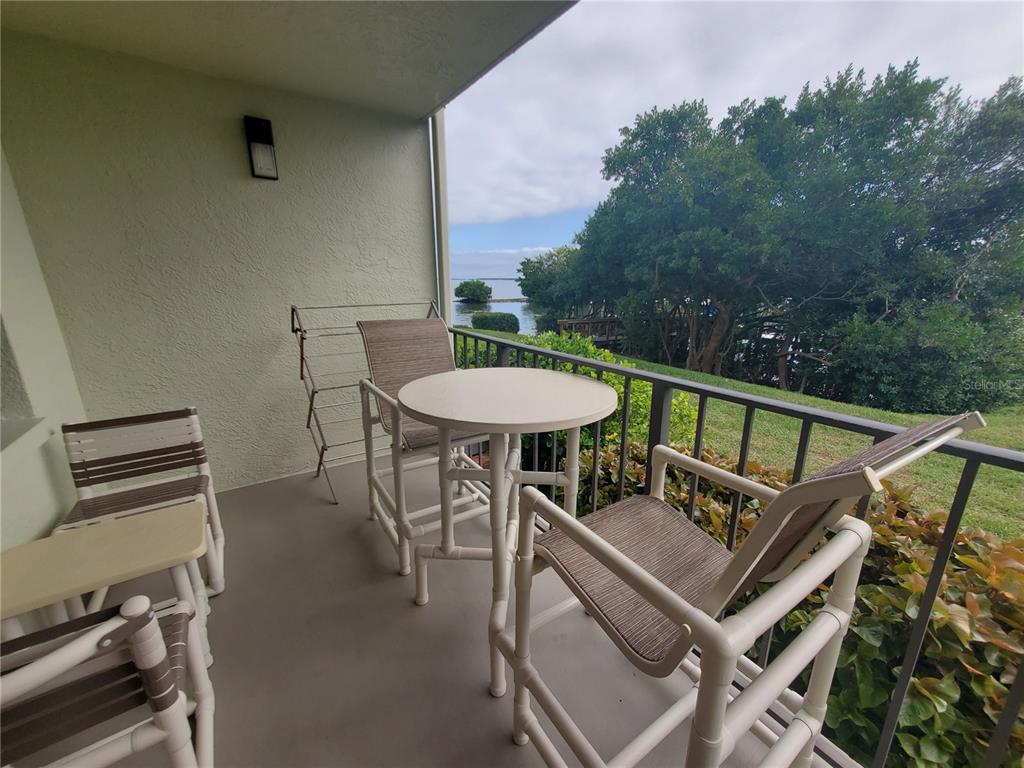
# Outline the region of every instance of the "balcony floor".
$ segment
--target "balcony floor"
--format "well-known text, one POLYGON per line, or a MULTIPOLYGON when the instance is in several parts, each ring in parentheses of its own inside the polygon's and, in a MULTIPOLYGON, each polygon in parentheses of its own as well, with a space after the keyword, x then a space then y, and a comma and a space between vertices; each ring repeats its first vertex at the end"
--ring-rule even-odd
MULTIPOLYGON (((213 600, 209 628, 215 663, 210 670, 216 693, 216 761, 218 766, 432 766, 506 768, 543 765, 533 746, 515 747, 511 739, 512 695, 496 701, 487 691, 488 658, 486 632, 490 587, 490 563, 434 561, 430 566, 430 603, 423 608, 413 605, 413 578, 396 576, 395 555, 375 522, 368 520, 363 465, 353 464, 330 470, 343 504, 331 505, 324 480, 303 475, 218 494, 227 537, 227 591, 213 600)), ((581 608, 540 629, 534 636, 533 657, 547 682, 607 760, 671 703, 689 683, 646 678, 628 663, 581 608)), ((688 727, 684 724, 643 761, 644 766, 681 765, 688 727)), ((535 588, 535 611, 564 599, 570 593, 549 571, 535 588)), ((436 472, 429 467, 413 473, 409 500, 426 506, 436 483, 436 472)), ((766 749, 748 734, 726 765, 756 766, 766 749)), ((459 543, 486 546, 489 539, 485 516, 457 527, 459 543)), ((133 757, 132 764, 149 766, 164 760, 158 750, 133 757)), ((170 591, 161 581, 149 581, 145 587, 156 600, 170 591)), ((551 731, 570 765, 576 764, 567 746, 551 731)), ((138 583, 119 588, 117 597, 141 590, 138 583)))

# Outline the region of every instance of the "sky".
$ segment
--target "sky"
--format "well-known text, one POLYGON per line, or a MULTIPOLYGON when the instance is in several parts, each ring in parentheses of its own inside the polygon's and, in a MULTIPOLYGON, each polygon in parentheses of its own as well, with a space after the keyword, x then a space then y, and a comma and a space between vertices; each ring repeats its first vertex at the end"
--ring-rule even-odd
POLYGON ((975 98, 989 97, 1008 76, 1024 72, 1024 2, 613 2, 591 1, 578 3, 457 98, 446 109, 450 231, 454 277, 514 276, 519 259, 570 241, 610 188, 601 175, 602 153, 617 142, 619 128, 632 123, 638 112, 703 98, 716 120, 744 97, 786 96, 790 104, 808 80, 813 88, 851 63, 871 76, 917 57, 922 75, 947 78, 975 98))

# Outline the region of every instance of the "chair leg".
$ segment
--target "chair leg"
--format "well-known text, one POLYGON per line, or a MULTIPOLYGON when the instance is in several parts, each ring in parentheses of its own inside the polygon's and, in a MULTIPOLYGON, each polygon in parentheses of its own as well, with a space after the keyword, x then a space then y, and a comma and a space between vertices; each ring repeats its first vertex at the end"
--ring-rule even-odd
MULTIPOLYGON (((827 708, 827 702, 842 646, 848 628, 848 624, 832 638, 819 653, 812 667, 808 688, 803 700, 802 711, 819 724, 824 721, 827 708)), ((860 549, 837 570, 825 604, 834 606, 847 615, 851 615, 856 598, 856 590, 864 558, 870 544, 870 540, 863 543, 860 549)), ((811 739, 792 763, 796 768, 809 768, 812 763, 815 739, 811 739)))
POLYGON ((723 736, 726 710, 729 692, 735 676, 737 660, 713 648, 701 648, 701 672, 695 709, 693 716, 685 764, 689 768, 718 768, 723 757, 723 736))
POLYGON ((69 617, 72 619, 80 618, 86 615, 86 608, 81 596, 75 596, 65 600, 65 604, 69 617))
POLYGON ((46 618, 50 626, 52 626, 66 622, 70 620, 66 606, 63 602, 59 602, 45 607, 46 618))
POLYGON ((410 560, 410 543, 400 531, 399 533, 398 557, 399 563, 399 567, 398 571, 399 575, 405 576, 409 575, 411 571, 410 560))
POLYGON ((206 494, 206 501, 208 516, 208 548, 206 556, 209 573, 210 588, 209 593, 213 595, 221 594, 225 587, 224 554, 224 535, 215 494, 210 479, 206 494))
POLYGON ((415 601, 416 605, 422 606, 427 604, 429 600, 428 587, 427 562, 432 551, 433 547, 429 545, 420 544, 415 546, 414 550, 415 568, 415 601))
POLYGON ((368 519, 373 520, 375 516, 374 510, 378 508, 379 503, 377 491, 374 487, 372 480, 376 473, 375 457, 372 436, 372 429, 369 394, 365 387, 360 384, 361 418, 364 437, 364 460, 367 479, 369 512, 368 519))
POLYGON ((25 632, 20 620, 17 616, 3 619, 0 625, 0 640, 5 641, 12 640, 24 636, 25 632))
POLYGON ((188 657, 189 675, 192 682, 193 692, 196 702, 195 718, 196 730, 196 756, 200 768, 212 768, 214 763, 214 721, 215 701, 213 688, 205 665, 198 626, 194 619, 190 623, 189 628, 187 653, 188 657))
POLYGON ((203 589, 205 596, 210 597, 218 595, 224 590, 224 582, 221 567, 221 562, 216 542, 211 527, 207 524, 206 533, 207 550, 205 556, 207 567, 209 585, 203 583, 203 589), (216 577, 220 574, 219 578, 216 577))
POLYGON ((207 598, 207 589, 202 577, 198 562, 194 560, 187 563, 186 567, 192 587, 197 603, 195 607, 197 611, 203 611, 204 615, 208 616, 211 611, 209 602, 207 598))
POLYGON ((170 708, 153 714, 154 723, 168 735, 163 742, 173 768, 198 768, 197 757, 191 741, 191 730, 189 726, 184 697, 182 693, 178 700, 170 708))
POLYGON ((88 602, 87 609, 87 613, 93 613, 101 610, 106 599, 110 587, 100 587, 92 593, 88 602))
POLYGON ((530 664, 531 596, 533 577, 533 532, 536 515, 530 507, 526 512, 520 511, 520 528, 518 534, 517 556, 515 562, 515 638, 513 668, 514 686, 513 721, 513 742, 521 746, 530 742, 526 728, 534 717, 530 707, 530 694, 527 687, 530 664))

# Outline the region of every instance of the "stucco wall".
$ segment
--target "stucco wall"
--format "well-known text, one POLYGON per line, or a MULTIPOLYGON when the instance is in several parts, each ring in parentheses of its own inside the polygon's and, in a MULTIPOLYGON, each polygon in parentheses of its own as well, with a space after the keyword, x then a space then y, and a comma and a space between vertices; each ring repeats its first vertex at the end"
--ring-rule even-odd
POLYGON ((288 305, 412 300, 435 296, 427 125, 298 95, 206 77, 134 59, 4 31, 2 44, 2 139, 90 419, 193 404, 199 407, 218 487, 226 489, 296 472, 314 465, 310 439, 304 429, 305 397, 297 377, 295 344, 288 332, 288 305), (244 113, 272 119, 281 179, 275 182, 251 178, 242 127, 244 113))
POLYGON ((2 160, 2 184, 0 188, 0 286, 0 312, 8 344, 4 364, 14 357, 27 401, 27 413, 9 414, 9 403, 4 404, 5 416, 34 416, 44 419, 42 423, 4 447, 0 460, 0 546, 6 548, 36 538, 50 530, 58 518, 74 501, 75 497, 60 436, 60 423, 83 418, 84 410, 63 339, 5 155, 2 160))

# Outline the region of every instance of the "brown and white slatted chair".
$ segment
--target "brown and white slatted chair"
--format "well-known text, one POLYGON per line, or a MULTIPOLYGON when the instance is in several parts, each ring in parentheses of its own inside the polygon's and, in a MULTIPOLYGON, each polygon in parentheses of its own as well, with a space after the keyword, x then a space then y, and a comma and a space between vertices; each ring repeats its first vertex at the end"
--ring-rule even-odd
MULTIPOLYGON (((576 521, 532 488, 523 489, 516 569, 516 620, 514 636, 501 632, 496 641, 515 671, 514 740, 521 745, 531 739, 548 765, 565 765, 531 708, 532 694, 584 766, 606 765, 539 676, 530 659, 529 635, 560 611, 548 610, 531 629, 530 596, 533 574, 550 566, 635 668, 653 677, 665 677, 680 669, 697 685, 606 764, 622 768, 633 766, 688 717, 692 718, 685 766, 716 766, 727 758, 743 735, 750 731, 772 747, 762 765, 810 765, 814 743, 824 720, 829 690, 853 606, 862 562, 871 541, 871 528, 848 512, 860 497, 881 490, 880 480, 968 430, 985 425, 979 413, 969 413, 910 428, 808 479, 778 491, 661 446, 654 448, 650 495, 628 498, 576 521), (738 551, 730 552, 663 500, 667 463, 762 502, 763 513, 738 551), (826 602, 806 628, 763 671, 744 656, 764 633, 834 574, 826 602), (777 699, 793 712, 792 724, 779 737, 759 720, 777 699), (802 698, 787 687, 813 662, 810 681, 802 698), (775 583, 762 595, 736 606, 761 581, 775 583), (553 525, 549 531, 534 538, 534 522, 538 512, 553 525), (737 670, 753 680, 740 694, 731 689, 737 670)), ((571 600, 562 605, 562 613, 576 603, 571 600)))
POLYGON ((157 745, 164 747, 174 768, 212 767, 214 694, 204 662, 192 606, 180 602, 157 619, 148 598, 137 596, 118 606, 2 643, 2 677, 0 681, 0 760, 4 766, 34 763, 60 750, 62 741, 79 737, 62 751, 75 750, 50 765, 105 766, 157 745), (73 748, 116 718, 119 731, 85 747, 73 748), (189 716, 195 719, 195 744, 193 748, 189 716))
MULTIPOLYGON (((396 396, 403 385, 424 376, 456 370, 446 324, 441 318, 359 321, 357 325, 363 338, 370 375, 360 383, 367 475, 371 516, 377 519, 398 555, 400 575, 410 573, 410 541, 418 537, 488 513, 488 490, 481 484, 458 481, 454 509, 469 506, 454 514, 451 521, 435 519, 442 512, 440 503, 411 512, 407 507, 404 473, 438 462, 439 429, 416 421, 401 412, 396 396), (373 443, 373 428, 378 423, 391 438, 391 466, 377 469, 373 443), (388 475, 393 477, 394 496, 383 482, 388 475), (370 398, 376 400, 377 416, 371 413, 370 398)), ((482 549, 456 547, 453 540, 450 547, 419 544, 416 548, 417 562, 425 565, 426 559, 482 559, 482 549)), ((455 466, 480 469, 466 452, 464 446, 486 436, 452 432, 455 466)), ((417 581, 425 578, 425 568, 417 568, 417 581)), ((417 589, 417 595, 425 594, 425 590, 417 589)))
MULTIPOLYGON (((105 420, 63 425, 65 448, 79 501, 54 529, 55 533, 122 517, 194 499, 205 503, 208 513, 206 558, 209 587, 204 587, 197 563, 189 564, 190 574, 203 610, 208 610, 205 596, 219 594, 224 588, 224 536, 199 419, 196 408, 191 408, 105 420)), ((105 599, 106 589, 101 589, 92 595, 87 611, 96 611, 105 599)))

